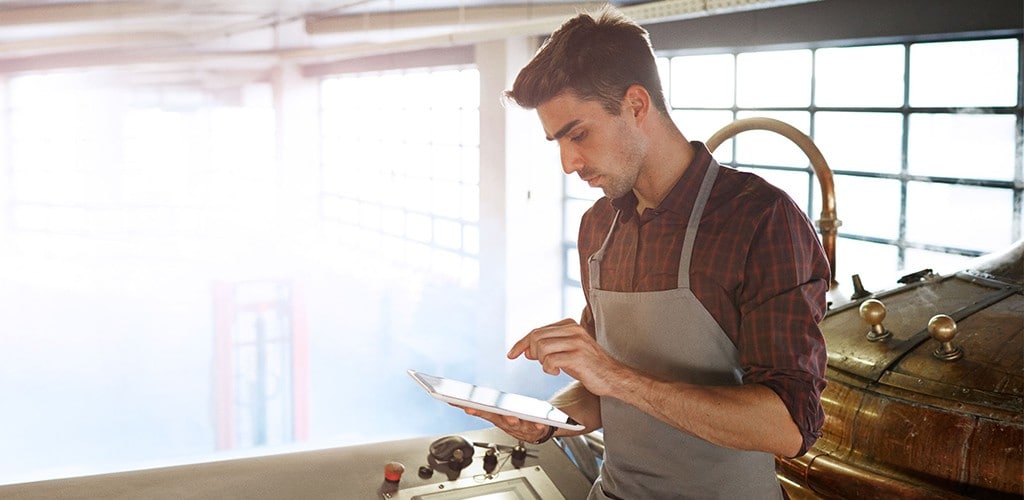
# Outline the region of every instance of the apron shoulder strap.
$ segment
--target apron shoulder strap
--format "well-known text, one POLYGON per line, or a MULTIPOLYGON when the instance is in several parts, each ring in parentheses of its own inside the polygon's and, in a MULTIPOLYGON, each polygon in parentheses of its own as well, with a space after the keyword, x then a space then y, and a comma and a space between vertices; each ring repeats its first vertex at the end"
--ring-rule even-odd
POLYGON ((615 227, 621 211, 616 211, 608 232, 603 241, 600 249, 588 258, 588 268, 590 273, 589 284, 590 289, 600 289, 600 263, 603 258, 605 251, 615 227))
POLYGON ((712 158, 706 172, 689 218, 680 257, 680 263, 678 277, 678 288, 690 288, 690 264, 696 235, 702 216, 720 167, 716 160, 712 158))

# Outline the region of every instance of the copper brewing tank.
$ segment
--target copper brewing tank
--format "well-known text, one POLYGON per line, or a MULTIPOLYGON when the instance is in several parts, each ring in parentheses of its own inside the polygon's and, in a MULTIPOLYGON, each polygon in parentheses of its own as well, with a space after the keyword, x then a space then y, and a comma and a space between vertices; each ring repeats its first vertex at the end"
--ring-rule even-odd
POLYGON ((803 458, 777 460, 777 471, 792 498, 1022 498, 1024 491, 1024 259, 1024 240, 1007 251, 956 274, 942 276, 926 273, 900 287, 872 295, 830 310, 821 324, 828 347, 827 387, 821 396, 826 416, 822 437, 803 458))
MULTIPOLYGON (((791 498, 1024 498, 1024 239, 1005 251, 976 259, 966 270, 945 276, 926 271, 905 277, 896 288, 863 296, 829 310, 821 324, 828 348, 827 386, 821 397, 826 416, 822 436, 807 454, 795 459, 777 459, 777 474, 791 498)), ((762 118, 741 120, 717 132, 707 143, 711 150, 739 131, 758 129, 775 131, 796 142, 811 160, 823 190, 822 237, 835 276, 835 203, 830 170, 809 138, 784 123, 762 118)))

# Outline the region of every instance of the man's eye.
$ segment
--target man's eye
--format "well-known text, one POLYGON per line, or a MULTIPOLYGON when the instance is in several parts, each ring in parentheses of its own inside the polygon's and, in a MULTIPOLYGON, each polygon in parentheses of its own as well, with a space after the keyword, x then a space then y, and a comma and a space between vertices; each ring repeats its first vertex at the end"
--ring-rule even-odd
POLYGON ((570 140, 573 142, 579 142, 583 140, 586 136, 586 132, 580 132, 580 133, 570 136, 570 140))

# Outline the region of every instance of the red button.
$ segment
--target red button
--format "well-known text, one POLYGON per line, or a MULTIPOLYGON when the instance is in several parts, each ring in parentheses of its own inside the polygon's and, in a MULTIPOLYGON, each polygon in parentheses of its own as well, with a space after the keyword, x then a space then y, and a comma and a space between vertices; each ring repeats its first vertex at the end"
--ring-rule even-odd
POLYGON ((399 462, 388 462, 384 467, 384 474, 385 480, 392 482, 399 482, 403 473, 405 469, 404 465, 399 462))

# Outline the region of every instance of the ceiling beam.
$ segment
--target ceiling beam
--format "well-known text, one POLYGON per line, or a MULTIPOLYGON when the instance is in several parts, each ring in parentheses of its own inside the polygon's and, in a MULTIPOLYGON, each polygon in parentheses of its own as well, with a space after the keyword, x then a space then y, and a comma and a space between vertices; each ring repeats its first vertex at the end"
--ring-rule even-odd
POLYGON ((114 32, 81 34, 64 36, 0 42, 0 51, 17 56, 19 58, 69 52, 69 48, 73 48, 73 52, 77 52, 114 47, 139 46, 160 47, 174 46, 188 43, 188 39, 180 34, 166 32, 114 32))
POLYGON ((93 49, 81 51, 57 53, 30 57, 0 58, 0 66, 4 73, 10 74, 78 68, 134 69, 140 71, 154 70, 158 71, 165 66, 182 65, 194 67, 207 66, 226 70, 239 68, 251 70, 270 68, 280 60, 273 51, 257 51, 235 52, 231 51, 209 52, 200 52, 173 50, 146 51, 126 50, 93 49))
MULTIPOLYGON (((538 5, 516 5, 394 11, 393 12, 353 14, 329 16, 307 16, 305 20, 306 32, 312 35, 360 32, 367 31, 384 31, 400 29, 450 27, 499 24, 500 23, 521 22, 553 17, 566 18, 579 12, 579 7, 568 4, 540 4, 538 5)), ((582 7, 593 8, 606 2, 583 2, 582 7)))
MULTIPOLYGON (((312 35, 394 30, 416 28, 426 28, 492 25, 530 24, 535 23, 539 26, 550 26, 552 18, 562 21, 584 10, 594 10, 604 5, 606 1, 586 1, 574 4, 535 4, 412 10, 327 16, 305 16, 305 31, 312 35)), ((703 15, 708 15, 815 1, 811 0, 658 0, 618 8, 624 13, 638 22, 659 22, 703 15)))
POLYGON ((178 12, 178 8, 166 2, 86 2, 52 3, 24 7, 0 8, 0 26, 13 26, 39 24, 54 24, 90 21, 106 21, 130 19, 178 12))

